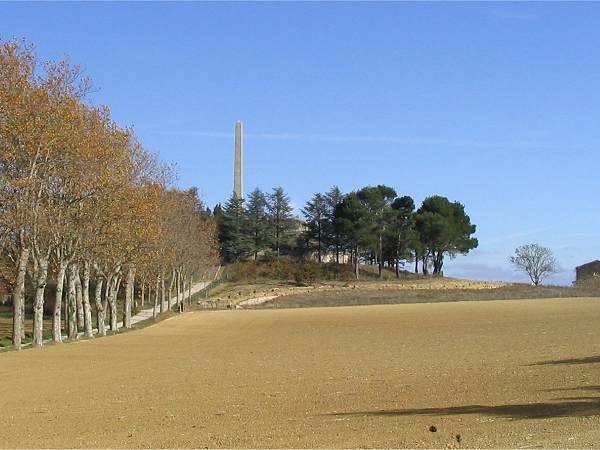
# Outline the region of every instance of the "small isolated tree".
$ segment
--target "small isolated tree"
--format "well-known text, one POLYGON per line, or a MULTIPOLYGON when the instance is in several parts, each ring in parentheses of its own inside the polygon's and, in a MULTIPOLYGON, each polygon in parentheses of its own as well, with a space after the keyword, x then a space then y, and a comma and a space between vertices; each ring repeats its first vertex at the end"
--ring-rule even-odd
POLYGON ((516 270, 526 273, 530 278, 533 284, 537 286, 541 283, 544 278, 558 271, 558 264, 551 250, 534 243, 532 244, 522 245, 515 250, 515 254, 508 259, 515 266, 516 270))

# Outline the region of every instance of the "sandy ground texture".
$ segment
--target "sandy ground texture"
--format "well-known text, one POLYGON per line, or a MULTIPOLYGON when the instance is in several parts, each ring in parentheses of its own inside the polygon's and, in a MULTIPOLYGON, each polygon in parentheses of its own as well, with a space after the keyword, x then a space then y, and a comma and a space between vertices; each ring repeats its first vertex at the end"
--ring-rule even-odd
POLYGON ((600 301, 596 299, 470 302, 303 309, 191 312, 144 329, 112 337, 0 355, 0 401, 0 445, 4 447, 584 447, 600 446, 600 301))

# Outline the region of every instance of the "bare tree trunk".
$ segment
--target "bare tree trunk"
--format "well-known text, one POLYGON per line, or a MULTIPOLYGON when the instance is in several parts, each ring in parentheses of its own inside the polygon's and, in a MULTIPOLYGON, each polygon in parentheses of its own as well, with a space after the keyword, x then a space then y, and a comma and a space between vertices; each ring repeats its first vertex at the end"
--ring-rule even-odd
POLYGON ((32 345, 35 347, 41 347, 43 344, 43 313, 45 288, 47 283, 48 263, 49 255, 36 255, 37 267, 35 281, 35 296, 33 312, 34 312, 33 333, 32 345))
POLYGON ((422 269, 423 275, 427 275, 429 274, 428 265, 428 254, 424 254, 422 257, 422 269))
POLYGON ((188 302, 191 306, 192 303, 192 299, 191 301, 192 295, 192 276, 190 275, 188 283, 188 302))
POLYGON ((26 335, 25 330, 26 329, 25 324, 26 310, 25 305, 26 301, 25 296, 25 291, 24 289, 21 293, 21 299, 20 303, 21 307, 21 339, 25 339, 26 335))
POLYGON ((354 259, 355 279, 358 280, 359 278, 359 270, 358 251, 358 246, 356 246, 356 247, 354 250, 354 256, 353 254, 354 259))
POLYGON ((379 252, 378 263, 379 279, 383 279, 383 233, 379 233, 379 252))
POLYGON ((159 296, 159 310, 161 314, 164 312, 164 283, 162 280, 162 275, 159 275, 157 279, 157 283, 156 290, 157 288, 156 295, 158 298, 159 296), (163 288, 162 291, 162 295, 161 292, 161 287, 163 288))
POLYGON ((82 300, 84 316, 84 330, 85 336, 90 338, 93 337, 92 316, 89 294, 90 269, 90 265, 88 261, 84 261, 83 269, 82 290, 82 300))
POLYGON ((185 305, 186 304, 188 303, 187 292, 187 282, 185 273, 183 273, 182 276, 182 301, 185 305))
POLYGON ((64 281, 63 298, 60 300, 63 306, 64 322, 64 333, 68 336, 69 319, 68 296, 68 262, 67 264, 66 271, 64 281))
POLYGON ((173 288, 175 281, 175 272, 176 271, 172 270, 172 274, 169 287, 169 299, 168 297, 169 309, 171 309, 172 308, 173 288))
POLYGON ((181 296, 182 304, 187 304, 186 291, 186 276, 185 271, 182 271, 181 278, 181 291, 182 289, 181 296))
POLYGON ((140 295, 141 293, 141 306, 143 307, 145 303, 145 285, 143 281, 141 284, 140 295))
MULTIPOLYGON (((20 306, 21 310, 20 319, 21 317, 21 340, 24 340, 26 337, 26 332, 25 334, 26 326, 25 320, 26 314, 25 306, 26 302, 25 293, 25 287, 21 292, 20 306)), ((34 255, 34 249, 30 253, 30 257, 33 263, 33 280, 35 280, 35 276, 37 273, 37 261, 34 255)), ((27 274, 27 268, 26 271, 27 274)))
POLYGON ((19 256, 17 277, 15 286, 12 293, 13 307, 13 345, 15 349, 20 350, 22 345, 22 333, 23 329, 22 310, 22 303, 24 303, 24 293, 26 269, 29 258, 29 249, 21 247, 21 251, 19 256))
POLYGON ((112 275, 109 275, 105 280, 104 292, 104 296, 102 302, 103 309, 105 321, 106 323, 106 318, 107 312, 110 316, 109 298, 110 300, 111 293, 112 275))
POLYGON ((95 294, 94 299, 96 308, 98 331, 98 335, 102 336, 106 336, 105 315, 105 306, 102 301, 102 290, 104 278, 100 276, 96 276, 96 283, 95 294))
POLYGON ((61 309, 64 285, 65 275, 67 267, 67 263, 61 258, 59 264, 57 278, 56 296, 53 314, 53 343, 62 343, 61 318, 61 309))
POLYGON ((75 265, 76 269, 75 282, 76 291, 77 313, 77 318, 78 330, 84 330, 84 312, 83 299, 82 284, 80 276, 79 266, 75 265))
POLYGON ((443 252, 441 251, 436 252, 433 252, 432 257, 434 269, 433 270, 433 274, 436 275, 442 275, 443 261, 443 252))
MULTIPOLYGON (((164 278, 164 274, 161 274, 161 311, 164 310, 164 306, 162 306, 165 302, 166 300, 167 302, 167 307, 168 305, 168 301, 166 297, 165 282, 164 278)), ((167 310, 171 309, 168 306, 167 310)))
POLYGON ((120 285, 120 281, 118 275, 114 275, 111 282, 110 295, 109 300, 111 317, 110 318, 110 330, 114 332, 118 331, 118 327, 117 320, 118 322, 117 311, 117 304, 118 290, 120 285))
POLYGON ((133 304, 133 310, 134 312, 139 310, 138 309, 139 305, 138 298, 135 294, 135 283, 134 283, 131 288, 131 292, 133 304))
POLYGON ((76 283, 76 273, 77 269, 75 264, 70 264, 69 268, 68 285, 68 315, 69 319, 68 330, 68 335, 69 339, 76 339, 78 330, 77 326, 76 283))
POLYGON ((119 275, 118 274, 115 289, 116 292, 115 299, 118 300, 118 294, 119 294, 122 281, 122 277, 119 275))
POLYGON ((322 262, 322 246, 321 225, 321 221, 320 219, 317 223, 318 229, 318 263, 321 264, 322 262))
POLYGON ((154 300, 153 311, 153 317, 156 318, 157 316, 157 309, 159 297, 159 288, 160 280, 158 276, 157 275, 156 283, 154 300))
POLYGON ((135 267, 129 267, 127 271, 126 280, 126 293, 125 298, 124 311, 123 326, 126 328, 131 328, 132 298, 134 291, 133 287, 135 280, 135 267))
POLYGON ((177 296, 177 304, 180 311, 181 309, 181 303, 182 303, 180 298, 181 292, 181 275, 180 270, 177 270, 176 290, 177 296))

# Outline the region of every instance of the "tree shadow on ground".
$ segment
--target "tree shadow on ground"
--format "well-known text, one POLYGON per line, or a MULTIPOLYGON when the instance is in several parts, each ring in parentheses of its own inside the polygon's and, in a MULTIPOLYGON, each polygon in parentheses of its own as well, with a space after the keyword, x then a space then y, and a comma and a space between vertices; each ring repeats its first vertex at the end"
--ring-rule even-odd
POLYGON ((327 415, 344 416, 416 416, 420 415, 429 416, 444 416, 473 414, 502 417, 514 419, 541 419, 548 418, 594 416, 600 415, 600 397, 574 397, 558 402, 548 402, 524 404, 496 405, 492 406, 482 405, 472 405, 445 407, 439 408, 405 409, 332 413, 327 415))
POLYGON ((585 386, 576 387, 564 388, 559 388, 547 389, 544 391, 549 392, 556 392, 577 391, 589 391, 600 392, 600 385, 589 385, 585 386))
POLYGON ((587 364, 600 363, 600 355, 595 356, 568 359, 556 360, 551 360, 534 363, 527 366, 553 365, 566 365, 587 364))

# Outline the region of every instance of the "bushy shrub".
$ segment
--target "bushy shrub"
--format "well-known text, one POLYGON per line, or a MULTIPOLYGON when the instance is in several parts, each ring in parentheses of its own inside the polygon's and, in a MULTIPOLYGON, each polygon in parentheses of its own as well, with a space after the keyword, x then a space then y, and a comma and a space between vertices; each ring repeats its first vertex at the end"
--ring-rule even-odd
POLYGON ((354 272, 352 264, 338 264, 333 262, 323 264, 325 276, 327 280, 347 281, 354 279, 354 272))
POLYGON ((294 277, 296 283, 301 284, 313 283, 322 279, 322 273, 321 266, 313 261, 304 261, 301 263, 297 264, 294 277))
POLYGON ((295 279, 295 274, 297 270, 297 265, 294 261, 284 259, 278 262, 270 262, 270 272, 275 276, 271 276, 274 278, 286 281, 295 279))

